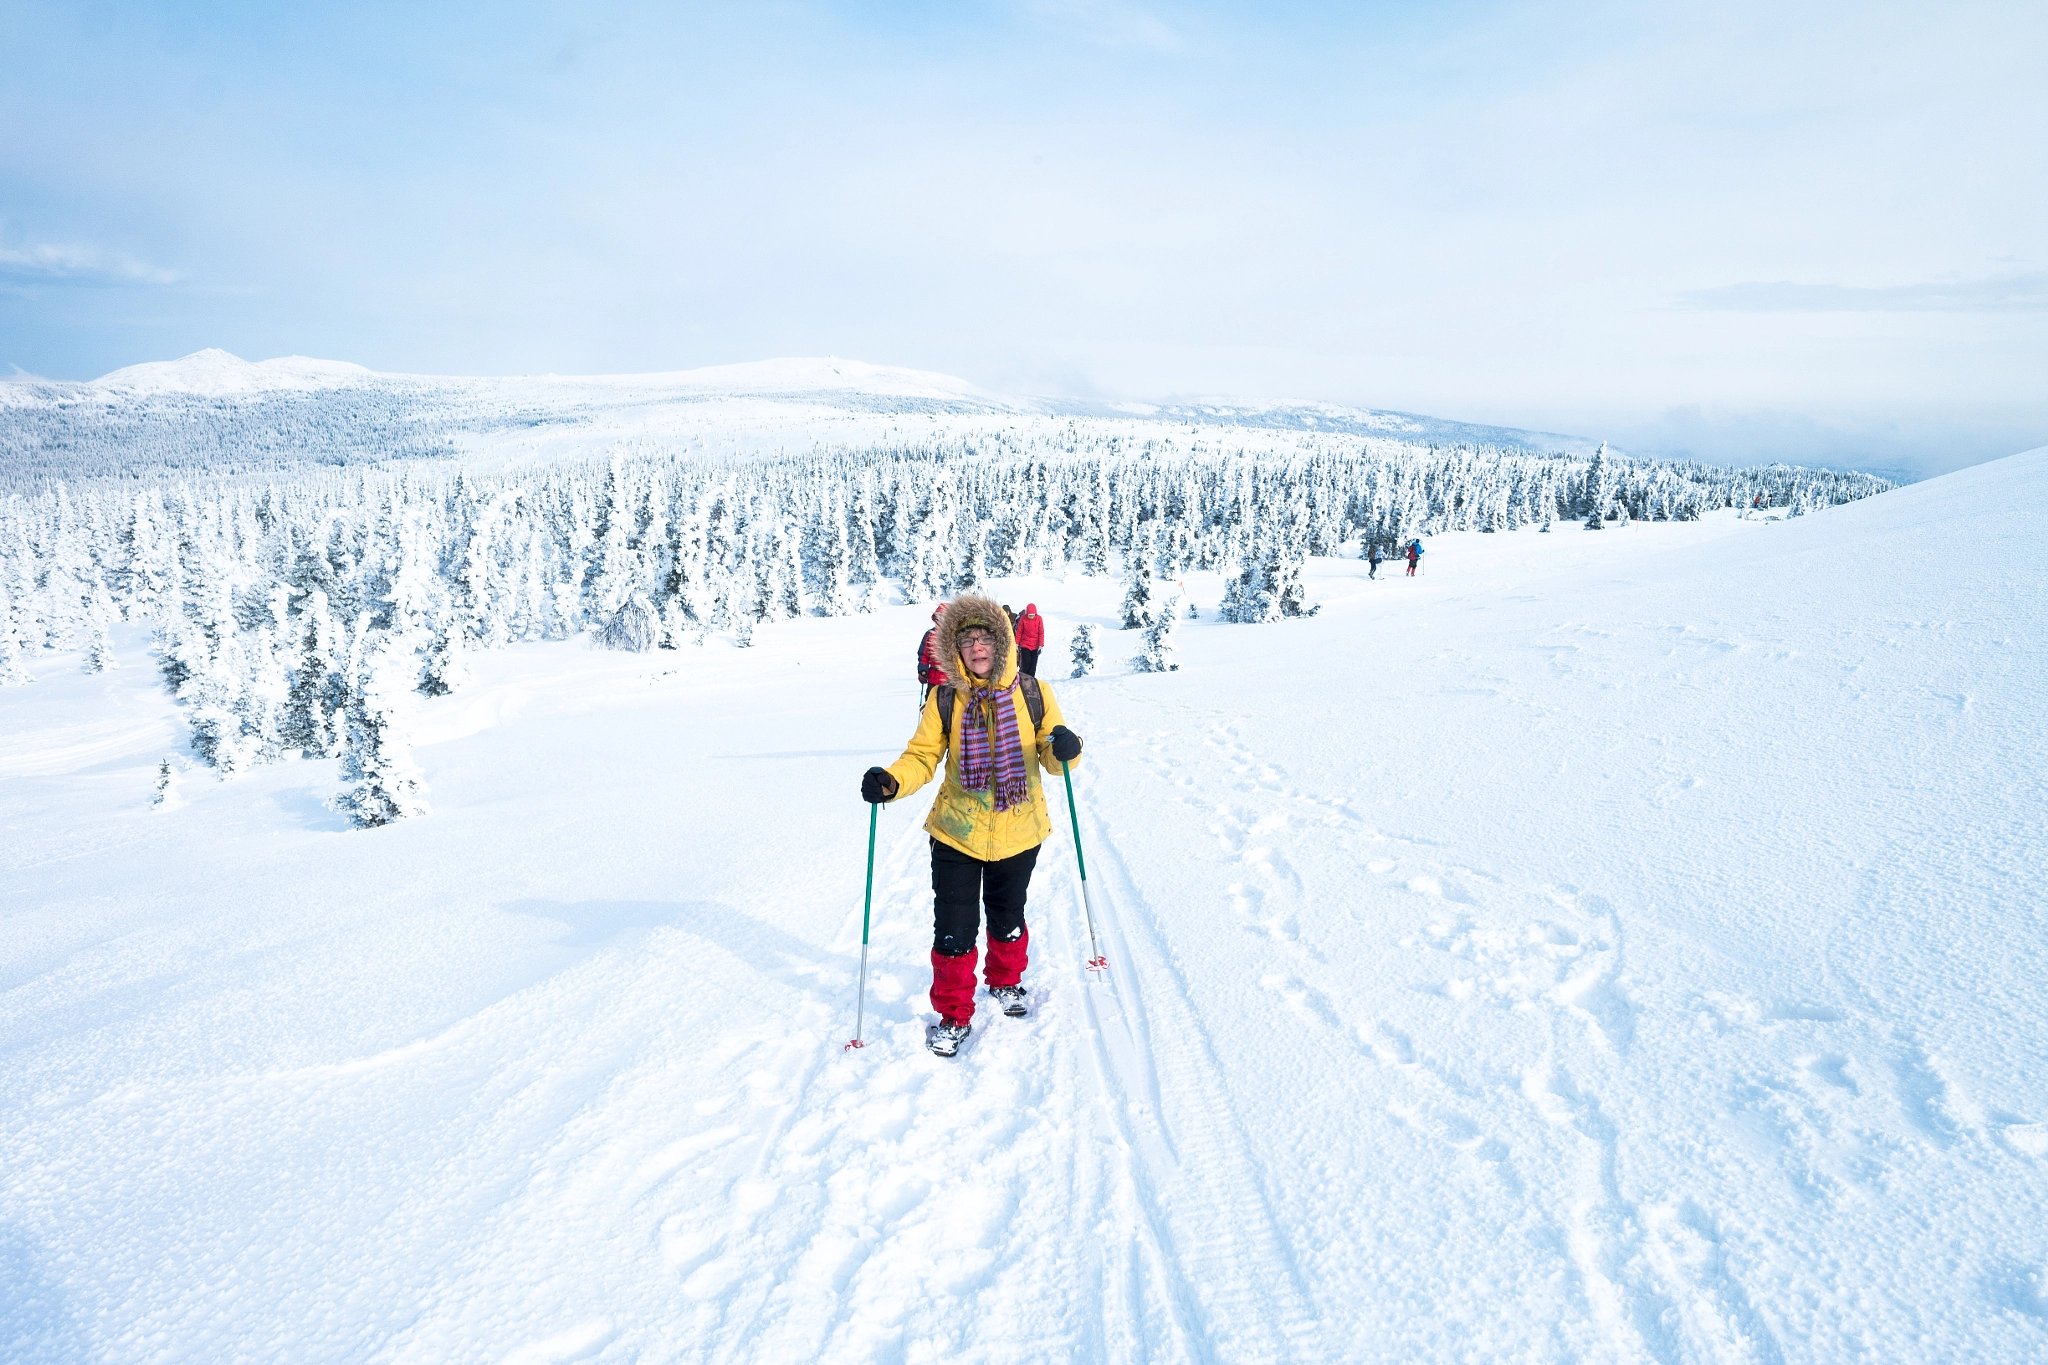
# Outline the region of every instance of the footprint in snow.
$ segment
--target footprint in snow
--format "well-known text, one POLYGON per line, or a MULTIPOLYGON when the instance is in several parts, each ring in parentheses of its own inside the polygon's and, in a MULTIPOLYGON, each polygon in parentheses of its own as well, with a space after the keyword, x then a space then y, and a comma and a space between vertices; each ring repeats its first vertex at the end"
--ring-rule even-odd
POLYGON ((2013 1122, 2001 1127, 2000 1136, 2012 1149, 2027 1157, 2038 1159, 2048 1156, 2048 1123, 2013 1122))

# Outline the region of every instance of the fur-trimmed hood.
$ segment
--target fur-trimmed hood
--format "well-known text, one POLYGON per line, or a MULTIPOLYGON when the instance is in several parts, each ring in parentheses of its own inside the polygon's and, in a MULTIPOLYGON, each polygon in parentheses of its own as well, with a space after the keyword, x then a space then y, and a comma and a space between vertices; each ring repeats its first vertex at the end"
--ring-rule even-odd
POLYGON ((954 687, 964 689, 974 686, 958 651, 957 636, 969 625, 984 625, 996 635, 998 650, 992 674, 996 686, 1009 682, 1017 663, 1015 637, 1008 616, 999 603, 981 594, 967 593, 959 596, 945 606, 936 626, 934 653, 954 687))

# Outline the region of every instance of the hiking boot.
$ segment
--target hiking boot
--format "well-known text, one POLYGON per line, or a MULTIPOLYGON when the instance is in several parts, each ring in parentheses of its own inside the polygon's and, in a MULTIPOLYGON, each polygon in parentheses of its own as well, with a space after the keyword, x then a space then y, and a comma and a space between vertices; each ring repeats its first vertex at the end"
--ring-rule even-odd
POLYGON ((971 1032, 971 1023, 956 1023, 944 1020, 927 1026, 927 1048, 939 1057, 954 1057, 971 1032))
POLYGON ((1019 984, 1006 986, 988 986, 988 993, 991 999, 1000 1005, 1004 1014, 1011 1017, 1025 1017, 1029 1012, 1026 1000, 1027 988, 1019 984))

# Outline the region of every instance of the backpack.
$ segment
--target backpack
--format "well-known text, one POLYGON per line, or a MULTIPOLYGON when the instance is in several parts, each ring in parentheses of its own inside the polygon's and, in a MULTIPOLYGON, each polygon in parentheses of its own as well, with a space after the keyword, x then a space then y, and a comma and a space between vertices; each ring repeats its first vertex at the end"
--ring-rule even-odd
MULTIPOLYGON (((1038 679, 1030 674, 1020 674, 1018 681, 1026 702, 1028 714, 1035 734, 1041 737, 1045 707, 1038 679)), ((938 686, 937 696, 942 732, 942 746, 949 749, 953 703, 957 694, 957 688, 951 682, 938 686)))
POLYGON ((916 678, 921 683, 925 681, 927 668, 931 666, 931 661, 928 657, 928 650, 936 631, 935 627, 927 630, 918 647, 916 669, 916 678))

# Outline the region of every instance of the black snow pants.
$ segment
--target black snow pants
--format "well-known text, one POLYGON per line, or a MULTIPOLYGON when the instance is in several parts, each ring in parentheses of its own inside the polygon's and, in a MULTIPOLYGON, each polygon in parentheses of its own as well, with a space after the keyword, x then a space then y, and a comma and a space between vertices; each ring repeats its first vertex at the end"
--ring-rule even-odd
POLYGON ((933 951, 946 957, 962 956, 975 951, 979 934, 981 905, 985 901, 988 912, 988 931, 991 941, 1013 943, 1024 933, 1026 895, 1040 845, 999 861, 983 862, 934 839, 932 844, 932 878, 935 897, 935 929, 933 951))

